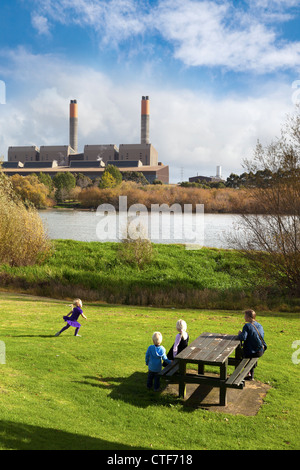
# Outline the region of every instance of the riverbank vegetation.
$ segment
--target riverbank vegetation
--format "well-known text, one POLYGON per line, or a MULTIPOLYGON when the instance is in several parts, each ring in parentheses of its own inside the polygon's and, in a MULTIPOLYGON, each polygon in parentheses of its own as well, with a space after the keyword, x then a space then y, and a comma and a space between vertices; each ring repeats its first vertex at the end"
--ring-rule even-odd
MULTIPOLYGON (((118 210, 120 196, 127 196, 128 206, 135 204, 143 204, 149 211, 152 204, 169 204, 167 205, 179 204, 183 210, 185 204, 191 204, 194 211, 197 204, 203 204, 205 213, 268 214, 269 210, 261 199, 260 194, 269 194, 273 191, 269 179, 252 178, 240 177, 245 184, 241 185, 232 184, 229 176, 227 185, 216 183, 207 184, 197 183, 183 183, 179 185, 145 184, 140 182, 123 179, 116 180, 109 171, 105 173, 102 179, 93 180, 81 174, 58 174, 51 180, 50 176, 44 174, 24 176, 14 175, 10 179, 14 190, 27 206, 30 205, 40 209, 55 207, 69 207, 95 210, 101 204, 111 204, 118 210)), ((281 214, 290 214, 291 208, 281 203, 281 214)))
POLYGON ((32 205, 39 209, 55 207, 73 207, 79 209, 95 209, 101 204, 105 203, 112 204, 118 210, 120 196, 127 196, 129 206, 138 203, 143 204, 150 210, 152 204, 180 204, 183 210, 184 204, 192 204, 195 211, 196 204, 204 204, 206 213, 239 213, 252 211, 254 201, 246 188, 206 187, 200 184, 192 185, 187 187, 178 185, 145 185, 132 181, 123 181, 117 185, 113 184, 110 177, 106 176, 102 182, 92 180, 80 174, 74 176, 68 173, 68 181, 64 181, 63 174, 58 178, 54 177, 50 182, 43 173, 37 175, 23 176, 15 175, 10 178, 14 189, 27 206, 32 205))
POLYGON ((0 281, 2 289, 64 299, 78 297, 88 300, 97 300, 114 304, 121 304, 163 307, 237 309, 243 309, 248 307, 264 309, 299 310, 299 298, 270 279, 266 279, 258 263, 249 260, 237 251, 206 248, 199 250, 187 250, 182 245, 152 245, 151 256, 140 268, 135 252, 124 255, 118 243, 82 242, 67 240, 54 240, 52 256, 39 265, 20 267, 12 267, 7 264, 0 265, 0 281))

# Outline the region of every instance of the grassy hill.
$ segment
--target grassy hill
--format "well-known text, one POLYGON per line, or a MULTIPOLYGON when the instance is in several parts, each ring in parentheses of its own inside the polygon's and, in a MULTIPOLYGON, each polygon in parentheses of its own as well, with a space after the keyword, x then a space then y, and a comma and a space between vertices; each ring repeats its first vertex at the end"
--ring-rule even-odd
POLYGON ((2 288, 39 295, 60 298, 72 298, 79 296, 86 300, 96 300, 112 303, 163 307, 167 306, 191 308, 214 308, 237 309, 249 308, 289 310, 299 310, 299 299, 291 297, 270 282, 266 281, 255 264, 252 264, 239 253, 235 251, 210 248, 192 251, 187 250, 181 245, 153 245, 153 260, 141 270, 133 263, 127 263, 119 252, 119 244, 115 243, 84 242, 68 240, 54 240, 53 245, 54 249, 51 257, 41 265, 22 267, 10 267, 6 265, 0 265, 0 281, 2 288))

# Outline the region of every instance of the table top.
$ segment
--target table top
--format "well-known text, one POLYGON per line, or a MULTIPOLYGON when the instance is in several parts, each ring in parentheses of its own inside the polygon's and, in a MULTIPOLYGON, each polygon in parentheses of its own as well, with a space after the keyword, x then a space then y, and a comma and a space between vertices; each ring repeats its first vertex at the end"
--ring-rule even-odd
POLYGON ((224 363, 226 360, 240 344, 240 341, 236 335, 232 335, 213 333, 203 333, 198 337, 192 343, 177 355, 175 359, 187 361, 185 362, 212 364, 218 365, 224 363))

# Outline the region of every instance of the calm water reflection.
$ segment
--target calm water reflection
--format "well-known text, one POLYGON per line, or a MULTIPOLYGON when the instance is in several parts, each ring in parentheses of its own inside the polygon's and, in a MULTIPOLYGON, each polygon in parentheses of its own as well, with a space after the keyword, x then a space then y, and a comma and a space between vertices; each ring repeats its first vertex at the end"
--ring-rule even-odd
MULTIPOLYGON (((40 216, 43 221, 46 228, 51 239, 71 239, 81 241, 99 241, 96 232, 97 225, 100 221, 100 217, 96 215, 96 212, 90 211, 66 210, 48 210, 39 212, 40 216)), ((234 230, 234 223, 238 220, 238 215, 226 214, 204 214, 204 246, 222 248, 231 248, 226 240, 226 235, 234 230)), ((176 226, 177 221, 175 213, 173 222, 176 226)), ((162 240, 161 243, 169 243, 165 240, 162 240)), ((159 243, 159 239, 154 241, 159 243)), ((119 217, 117 213, 117 222, 119 217)), ((115 234, 112 234, 112 240, 115 234)))

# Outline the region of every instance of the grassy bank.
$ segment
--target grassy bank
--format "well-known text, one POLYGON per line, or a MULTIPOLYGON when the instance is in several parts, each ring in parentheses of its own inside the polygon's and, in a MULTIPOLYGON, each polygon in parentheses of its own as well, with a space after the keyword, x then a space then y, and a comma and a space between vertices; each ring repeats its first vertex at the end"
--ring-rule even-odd
POLYGON ((0 266, 0 281, 2 288, 39 295, 60 298, 72 298, 78 296, 86 300, 97 300, 116 304, 166 306, 193 308, 221 308, 242 309, 250 306, 266 310, 276 308, 282 310, 297 309, 300 300, 287 297, 275 287, 266 283, 263 279, 257 268, 236 251, 204 248, 194 251, 190 251, 179 245, 154 245, 154 254, 152 262, 142 270, 123 262, 118 253, 118 243, 81 242, 68 240, 57 240, 53 242, 54 248, 53 255, 40 266, 16 267, 0 266))
POLYGON ((82 322, 81 337, 75 339, 70 329, 59 337, 54 337, 54 333, 63 326, 62 316, 68 312, 67 302, 0 293, 1 309, 4 320, 0 326, 0 340, 6 345, 6 364, 0 364, 1 375, 0 392, 0 449, 107 449, 111 450, 158 449, 186 450, 207 449, 299 449, 299 393, 298 366, 292 362, 292 343, 300 337, 298 314, 258 312, 258 320, 263 324, 268 348, 256 370, 255 379, 272 386, 256 416, 234 415, 189 407, 173 396, 146 391, 145 351, 150 343, 153 331, 160 330, 163 335, 163 343, 167 349, 173 344, 176 320, 180 317, 186 319, 191 340, 206 331, 234 334, 243 326, 242 313, 235 311, 220 311, 187 309, 182 310, 106 305, 95 303, 84 304, 84 312, 89 320, 82 322))

